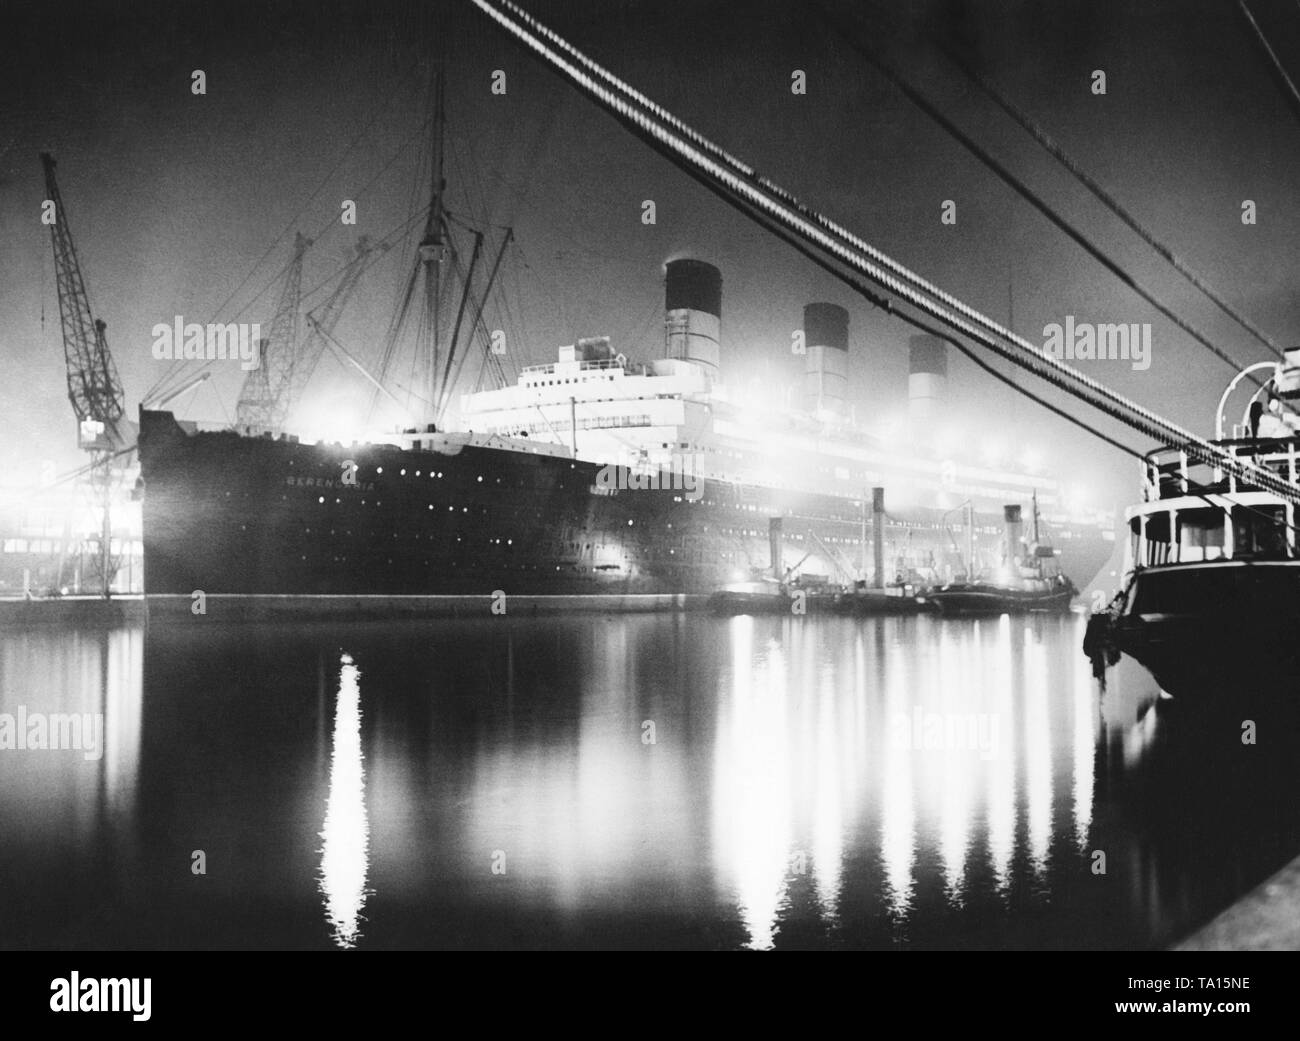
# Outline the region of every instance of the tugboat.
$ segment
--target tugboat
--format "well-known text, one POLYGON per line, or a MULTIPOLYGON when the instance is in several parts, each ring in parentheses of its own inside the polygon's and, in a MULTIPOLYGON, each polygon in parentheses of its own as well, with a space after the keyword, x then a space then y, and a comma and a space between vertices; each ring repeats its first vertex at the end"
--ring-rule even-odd
POLYGON ((1061 572, 1054 548, 1039 541, 1039 514, 1035 495, 1033 505, 1033 533, 1028 547, 1022 540, 1021 506, 1017 504, 1005 505, 1006 548, 1003 565, 994 576, 982 578, 974 573, 974 559, 969 567, 967 580, 947 583, 926 592, 921 599, 945 615, 989 615, 1068 611, 1077 590, 1071 580, 1061 572))
POLYGON ((835 599, 834 608, 837 613, 856 616, 911 614, 921 613, 929 608, 918 595, 918 588, 912 583, 903 579, 879 589, 870 588, 864 581, 855 582, 852 589, 843 591, 835 599))
POLYGON ((771 577, 756 574, 749 580, 730 583, 715 591, 709 596, 708 607, 712 613, 722 615, 765 614, 790 614, 795 600, 785 584, 771 577))
POLYGON ((839 597, 820 576, 796 575, 792 578, 793 568, 779 580, 760 569, 754 569, 749 579, 730 583, 711 593, 707 603, 709 610, 718 615, 750 615, 769 614, 802 615, 831 609, 839 597))
POLYGON ((1241 371, 1227 386, 1217 407, 1215 444, 1236 459, 1278 476, 1296 491, 1293 496, 1267 491, 1217 467, 1192 461, 1180 446, 1162 446, 1143 457, 1143 500, 1125 511, 1128 530, 1122 588, 1107 608, 1090 619, 1083 646, 1099 679, 1124 654, 1146 667, 1165 693, 1176 699, 1239 704, 1244 697, 1275 694, 1296 704, 1296 668, 1300 663, 1300 554, 1297 550, 1296 515, 1300 492, 1300 347, 1284 351, 1284 363, 1260 362, 1241 371), (1272 377, 1255 390, 1232 437, 1224 437, 1224 411, 1229 397, 1249 373, 1272 369, 1272 377))

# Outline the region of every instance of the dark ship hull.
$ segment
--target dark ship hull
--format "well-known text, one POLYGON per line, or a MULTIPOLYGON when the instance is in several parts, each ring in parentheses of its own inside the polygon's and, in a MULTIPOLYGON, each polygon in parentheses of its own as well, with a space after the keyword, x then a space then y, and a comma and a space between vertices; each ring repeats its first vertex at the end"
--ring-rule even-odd
POLYGON ((1069 586, 1040 591, 978 582, 971 584, 963 583, 951 584, 926 592, 923 599, 942 613, 950 615, 990 615, 1069 611, 1076 590, 1069 586))
MULTIPOLYGON (((860 507, 849 500, 702 480, 702 496, 664 489, 614 490, 597 486, 598 464, 549 454, 457 442, 433 435, 409 449, 392 445, 315 445, 227 432, 187 433, 169 412, 142 411, 139 449, 142 474, 145 590, 149 597, 237 596, 244 597, 529 597, 706 595, 748 569, 770 567, 767 516, 791 514, 807 518, 819 538, 846 543, 859 539, 860 507)), ((1105 560, 1108 544, 1095 538, 1093 574, 1105 560)))
POLYGON ((384 445, 329 446, 220 433, 186 434, 168 413, 143 413, 139 445, 144 491, 145 593, 328 596, 491 595, 495 593, 540 595, 706 593, 727 573, 710 543, 703 509, 672 490, 593 494, 598 466, 565 458, 467 445, 454 454, 384 445))
POLYGON ((1295 635, 1300 627, 1300 566, 1294 561, 1224 561, 1145 568, 1137 573, 1113 613, 1098 614, 1091 619, 1086 650, 1098 667, 1114 663, 1120 652, 1140 663, 1166 692, 1181 700, 1210 705, 1221 704, 1238 713, 1245 707, 1288 705, 1300 708, 1300 648, 1295 635))

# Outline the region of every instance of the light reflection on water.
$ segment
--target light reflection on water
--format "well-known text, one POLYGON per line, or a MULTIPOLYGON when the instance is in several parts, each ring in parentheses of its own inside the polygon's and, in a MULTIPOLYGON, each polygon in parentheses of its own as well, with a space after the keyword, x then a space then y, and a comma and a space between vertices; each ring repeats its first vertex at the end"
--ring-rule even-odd
POLYGON ((325 899, 326 913, 335 943, 342 948, 354 947, 360 932, 360 920, 366 897, 366 878, 369 830, 365 802, 365 783, 361 736, 360 673, 349 654, 340 656, 340 672, 332 735, 328 793, 321 847, 320 886, 325 899))
POLYGON ((1117 677, 1101 702, 1080 648, 1082 617, 978 620, 595 616, 579 618, 237 628, 191 624, 84 634, 44 630, 0 633, 0 710, 105 712, 107 754, 97 763, 70 752, 0 751, 0 887, 17 898, 0 903, 0 942, 10 946, 670 946, 674 947, 1129 946, 1167 943, 1294 854, 1300 835, 1278 807, 1295 791, 1293 770, 1222 758, 1238 752, 1175 739, 1186 724, 1150 710, 1153 691, 1140 677, 1117 677), (202 849, 208 872, 192 871, 192 852, 202 849), (1271 798, 1242 806, 1263 783, 1271 798), (1107 873, 1093 873, 1097 850, 1106 853, 1107 873))

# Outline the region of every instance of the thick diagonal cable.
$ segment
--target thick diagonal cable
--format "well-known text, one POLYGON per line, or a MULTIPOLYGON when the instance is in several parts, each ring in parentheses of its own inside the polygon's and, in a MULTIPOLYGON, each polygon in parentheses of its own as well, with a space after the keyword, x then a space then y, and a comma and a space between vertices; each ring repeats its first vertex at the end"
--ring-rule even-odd
MULTIPOLYGON (((566 58, 527 25, 537 23, 507 0, 473 0, 476 6, 529 49, 644 138, 658 143, 689 168, 694 168, 844 264, 950 328, 1045 379, 1151 438, 1176 444, 1191 457, 1293 502, 1300 501, 1298 490, 1272 472, 1243 461, 1109 389, 1092 378, 1073 369, 924 280, 865 243, 860 250, 828 231, 826 218, 805 216, 806 207, 790 205, 703 153, 720 153, 716 146, 696 148, 655 121, 642 105, 630 99, 630 88, 609 89, 566 58)), ((582 56, 580 64, 593 71, 601 67, 582 56)), ((598 77, 608 83, 618 81, 602 68, 598 77)), ((564 51, 578 58, 577 51, 565 43, 564 51)), ((702 136, 691 132, 690 139, 706 143, 702 136)), ((560 40, 548 29, 547 39, 560 40)))
MULTIPOLYGON (((793 195, 707 139, 657 104, 588 58, 557 34, 540 23, 511 0, 491 0, 497 7, 506 9, 532 32, 579 65, 588 74, 645 111, 729 168, 754 182, 763 189, 853 248, 863 252, 918 288, 942 299, 950 306, 961 307, 959 302, 891 260, 860 238, 823 215, 806 207, 793 195)), ((998 165, 994 171, 1030 201, 1054 223, 1145 300, 1236 371, 1242 366, 1177 315, 1165 307, 1127 273, 1035 197, 1007 171, 998 165)), ((997 163, 950 122, 951 133, 969 148, 987 157, 990 163, 997 163)), ((922 107, 928 104, 900 81, 894 82, 922 107)), ((974 320, 984 317, 971 312, 966 316, 974 320)), ((990 322, 990 330, 1000 334, 1000 330, 990 322)), ((485 10, 489 10, 488 4, 478 4, 485 10)), ((826 11, 828 19, 835 16, 826 11)))
MULTIPOLYGON (((1149 455, 1110 436, 1082 418, 1036 394, 990 364, 973 349, 938 326, 898 309, 891 300, 870 289, 859 279, 841 269, 799 239, 790 231, 776 224, 744 203, 727 197, 725 191, 691 171, 693 177, 813 263, 821 267, 878 308, 919 330, 944 341, 985 372, 1045 409, 1123 453, 1145 463, 1149 455)), ((1187 478, 1188 495, 1201 499, 1217 509, 1223 509, 1223 504, 1212 499, 1213 489, 1187 478)), ((1256 507, 1242 506, 1249 512, 1293 531, 1300 530, 1283 520, 1279 522, 1256 507)), ((1062 385, 1050 376, 1039 376, 1058 386, 1062 385)))

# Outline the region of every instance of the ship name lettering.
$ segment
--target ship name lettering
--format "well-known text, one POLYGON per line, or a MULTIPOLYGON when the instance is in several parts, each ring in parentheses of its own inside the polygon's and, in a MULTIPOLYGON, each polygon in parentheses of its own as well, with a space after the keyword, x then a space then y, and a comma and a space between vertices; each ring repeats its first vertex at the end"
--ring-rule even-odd
POLYGON ((285 478, 285 484, 289 486, 321 488, 345 488, 350 491, 373 491, 375 487, 374 482, 368 482, 364 484, 342 485, 332 479, 305 477, 290 475, 285 478))

